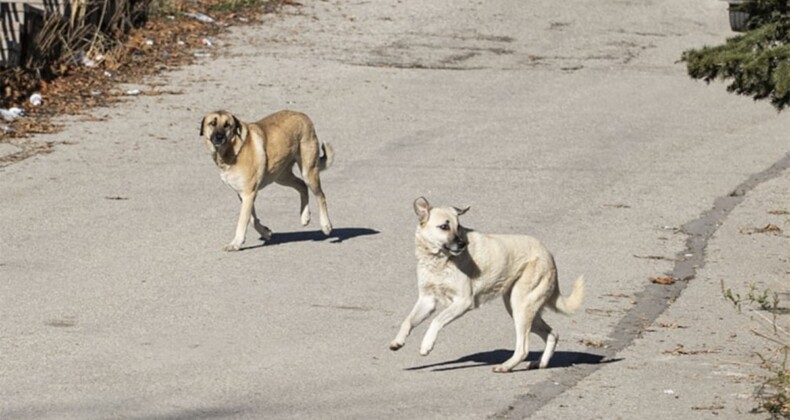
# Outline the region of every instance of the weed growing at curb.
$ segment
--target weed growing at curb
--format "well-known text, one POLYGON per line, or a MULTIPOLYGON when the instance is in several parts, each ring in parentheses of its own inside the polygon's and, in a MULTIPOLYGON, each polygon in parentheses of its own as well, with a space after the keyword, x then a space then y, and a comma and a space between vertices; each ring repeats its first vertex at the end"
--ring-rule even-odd
POLYGON ((736 307, 740 314, 742 311, 742 304, 745 303, 757 304, 762 310, 768 310, 773 311, 778 305, 778 294, 767 289, 763 290, 763 292, 758 294, 756 284, 750 282, 748 292, 745 296, 741 296, 741 294, 733 291, 729 288, 725 289, 724 282, 722 279, 721 283, 722 295, 736 307), (769 301, 769 294, 773 293, 773 299, 769 301))
POLYGON ((790 371, 787 366, 788 352, 790 349, 786 340, 778 350, 782 356, 782 362, 778 364, 772 360, 768 360, 757 354, 763 361, 762 366, 773 373, 765 382, 758 387, 755 394, 759 403, 759 408, 754 411, 759 412, 763 410, 771 415, 772 418, 786 418, 790 417, 790 371))
POLYGON ((754 283, 750 283, 748 291, 744 295, 729 288, 726 288, 722 279, 721 288, 723 297, 732 303, 740 314, 744 305, 756 305, 760 310, 769 311, 772 315, 770 319, 763 317, 770 331, 765 333, 752 328, 751 332, 777 346, 769 357, 759 353, 755 354, 761 359, 761 367, 771 373, 757 388, 754 395, 758 405, 752 412, 757 413, 768 413, 772 419, 785 418, 790 418, 790 368, 788 368, 788 355, 790 355, 790 333, 779 325, 777 317, 780 303, 779 294, 767 288, 760 292, 754 283))

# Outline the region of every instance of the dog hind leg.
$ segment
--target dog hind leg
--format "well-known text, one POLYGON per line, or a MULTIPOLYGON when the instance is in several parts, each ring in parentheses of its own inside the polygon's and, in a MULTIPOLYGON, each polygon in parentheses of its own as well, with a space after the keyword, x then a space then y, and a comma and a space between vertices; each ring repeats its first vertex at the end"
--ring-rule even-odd
POLYGON ((515 349, 513 355, 506 361, 500 365, 496 366, 492 371, 501 373, 508 372, 528 357, 528 341, 529 335, 536 312, 531 305, 524 305, 518 298, 517 291, 513 291, 511 297, 510 304, 516 335, 515 349))
POLYGON ((530 364, 530 368, 538 367, 538 368, 543 369, 547 367, 556 347, 558 339, 558 334, 554 332, 550 326, 542 318, 541 314, 537 314, 533 322, 533 330, 545 343, 545 348, 543 353, 539 362, 534 362, 530 364))
POLYGON ((510 300, 511 298, 511 290, 507 290, 503 295, 503 299, 506 310, 510 317, 512 318, 513 316, 512 308, 510 300))
POLYGON ((529 335, 535 322, 540 316, 540 311, 549 296, 547 289, 551 287, 553 277, 555 274, 551 271, 544 270, 534 264, 530 264, 513 286, 505 295, 511 297, 505 302, 513 319, 516 333, 516 342, 513 355, 506 361, 492 370, 496 372, 509 372, 527 358, 529 349, 528 344, 529 335))
POLYGON ((325 194, 322 189, 319 174, 319 168, 315 165, 304 165, 302 171, 303 177, 318 201, 320 211, 321 227, 324 234, 328 236, 332 230, 332 225, 329 219, 325 194))
POLYGON ((286 171, 276 181, 278 184, 296 189, 300 196, 300 206, 301 222, 303 226, 307 226, 309 224, 311 217, 310 211, 308 203, 309 199, 307 186, 303 180, 299 178, 291 171, 286 171))

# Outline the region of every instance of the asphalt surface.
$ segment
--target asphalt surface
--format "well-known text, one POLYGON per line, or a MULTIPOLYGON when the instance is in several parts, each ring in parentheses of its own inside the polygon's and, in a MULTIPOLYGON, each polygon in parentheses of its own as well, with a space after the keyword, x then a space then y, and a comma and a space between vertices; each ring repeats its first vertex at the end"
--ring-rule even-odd
MULTIPOLYGON (((138 97, 118 107, 94 111, 103 121, 68 120, 64 132, 34 139, 59 143, 55 151, 0 168, 0 419, 431 418, 757 418, 755 391, 768 375, 756 354, 769 355, 775 344, 749 331, 772 326, 771 315, 745 298, 750 286, 777 292, 783 308, 787 290, 787 238, 782 232, 758 230, 770 223, 785 231, 788 222, 787 117, 764 104, 726 93, 723 85, 691 81, 678 61, 682 50, 723 41, 729 35, 725 3, 716 0, 519 2, 381 0, 376 2, 312 1, 251 28, 238 28, 214 45, 212 58, 156 79, 141 88, 182 93, 138 97), (445 327, 429 357, 418 355, 421 326, 398 353, 386 348, 416 298, 413 200, 422 194, 433 203, 473 207, 461 220, 479 231, 536 235, 554 251, 565 293, 579 273, 587 278, 586 301, 577 316, 546 315, 561 338, 550 369, 497 374, 490 369, 511 355, 514 326, 497 300, 445 327), (223 185, 197 133, 206 112, 224 108, 249 121, 282 108, 301 110, 313 117, 319 138, 335 147, 335 165, 321 175, 335 232, 326 240, 320 232, 314 201, 312 226, 300 227, 297 193, 278 186, 267 187, 258 197, 258 213, 275 236, 264 246, 250 230, 243 251, 225 254, 221 248, 232 239, 239 207, 233 192, 223 185), (723 293, 727 288, 743 295, 740 313, 723 293), (652 285, 651 277, 679 276, 674 286, 652 285)), ((533 335, 530 360, 543 346, 533 335)))

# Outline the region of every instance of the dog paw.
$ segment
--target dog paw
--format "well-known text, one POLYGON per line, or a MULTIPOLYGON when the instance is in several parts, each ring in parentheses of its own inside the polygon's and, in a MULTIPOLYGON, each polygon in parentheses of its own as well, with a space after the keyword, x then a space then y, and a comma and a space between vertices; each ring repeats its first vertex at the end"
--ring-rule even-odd
POLYGON ((496 373, 506 373, 511 372, 512 369, 502 364, 503 365, 498 365, 493 368, 492 371, 496 373))
POLYGON ((311 219, 311 215, 309 210, 307 207, 303 213, 302 212, 301 218, 301 222, 302 226, 306 226, 310 223, 311 219))
POLYGON ((394 339, 389 345, 389 349, 393 351, 396 351, 403 347, 405 343, 403 342, 395 341, 394 339))
POLYGON ((322 225, 322 230, 325 236, 329 236, 331 233, 333 229, 331 224, 329 223, 327 223, 322 225))
POLYGON ((237 245, 233 243, 229 243, 231 244, 228 244, 223 247, 223 251, 230 252, 238 251, 240 249, 240 245, 237 245))
POLYGON ((259 234, 261 239, 265 241, 267 241, 271 240, 272 236, 272 232, 268 227, 261 225, 256 225, 256 230, 259 234))

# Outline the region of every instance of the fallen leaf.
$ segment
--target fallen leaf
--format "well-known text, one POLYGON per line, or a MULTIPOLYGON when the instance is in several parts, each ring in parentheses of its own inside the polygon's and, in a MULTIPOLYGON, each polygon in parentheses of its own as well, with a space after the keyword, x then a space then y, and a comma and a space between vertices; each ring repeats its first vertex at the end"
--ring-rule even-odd
POLYGON ((664 256, 652 255, 632 255, 636 258, 645 259, 657 260, 676 261, 676 259, 674 258, 664 256))
POLYGON ((678 355, 693 355, 702 354, 717 353, 717 351, 709 349, 690 350, 685 348, 683 344, 678 344, 676 348, 669 350, 664 351, 663 354, 669 354, 677 356, 678 355))
POLYGON ((742 234, 750 235, 757 233, 773 233, 777 234, 782 233, 782 229, 776 225, 769 223, 763 227, 757 228, 752 227, 748 228, 742 228, 738 231, 742 234))
POLYGON ((773 224, 768 224, 762 228, 757 229, 755 233, 761 233, 776 232, 778 233, 783 231, 777 226, 773 224))
POLYGON ((655 277, 657 278, 652 278, 650 279, 652 283, 656 284, 665 285, 671 285, 675 283, 675 279, 671 277, 655 277))
POLYGON ((710 411, 720 410, 725 408, 725 406, 720 404, 712 404, 714 405, 706 406, 692 406, 691 409, 694 410, 712 410, 710 411))
POLYGON ((609 317, 621 314, 624 312, 622 310, 612 309, 611 310, 594 308, 586 308, 585 312, 592 315, 596 315, 609 317))
POLYGON ((597 340, 593 340, 584 338, 580 340, 580 343, 588 347, 597 348, 606 348, 609 347, 602 342, 597 340))
POLYGON ((666 323, 668 322, 662 322, 658 324, 661 328, 676 329, 689 328, 686 326, 680 325, 676 322, 666 323))

